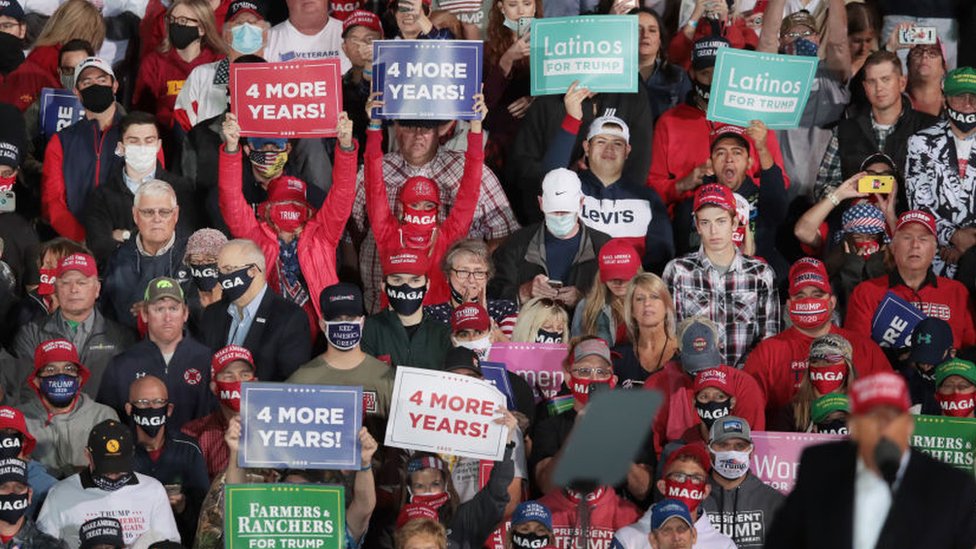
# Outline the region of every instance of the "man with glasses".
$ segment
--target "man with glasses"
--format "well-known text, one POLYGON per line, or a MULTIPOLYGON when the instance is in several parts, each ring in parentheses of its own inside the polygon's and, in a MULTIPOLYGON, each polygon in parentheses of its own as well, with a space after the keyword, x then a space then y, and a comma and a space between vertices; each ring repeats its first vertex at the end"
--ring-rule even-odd
POLYGON ((14 341, 14 354, 19 360, 18 364, 23 371, 18 373, 18 379, 26 378, 30 371, 29 363, 40 343, 52 339, 63 338, 69 341, 78 349, 90 373, 90 377, 83 390, 91 397, 97 395, 101 378, 112 358, 132 345, 134 338, 130 330, 106 317, 95 306, 101 287, 94 258, 85 253, 75 253, 61 259, 55 274, 54 294, 60 307, 52 314, 36 320, 20 329, 14 341))
POLYGON ((210 349, 184 332, 189 313, 183 291, 175 279, 162 277, 151 280, 144 294, 145 304, 140 315, 148 330, 146 338, 112 360, 103 377, 96 400, 115 409, 121 418, 127 413, 126 404, 131 384, 147 375, 155 376, 163 380, 175 406, 166 422, 176 432, 188 421, 204 416, 212 410, 213 404, 209 391, 209 365, 212 353, 210 349))
POLYGON ((0 83, 10 73, 23 63, 25 59, 23 51, 25 45, 24 40, 27 28, 25 21, 25 14, 17 0, 0 0, 0 83))
POLYGON ((80 362, 75 345, 64 339, 53 339, 39 344, 34 355, 34 371, 27 379, 27 384, 37 393, 37 398, 22 404, 21 408, 24 413, 28 429, 37 441, 33 456, 56 478, 63 478, 75 472, 77 467, 85 467, 88 462, 85 451, 88 431, 97 424, 106 419, 118 420, 117 413, 107 406, 97 403, 89 396, 80 391, 92 373, 80 362))
POLYGON ((211 349, 219 349, 227 345, 238 345, 246 348, 255 356, 256 376, 265 381, 284 381, 301 365, 310 360, 312 343, 308 318, 302 308, 276 294, 267 284, 265 256, 260 248, 251 240, 237 239, 225 244, 218 255, 218 282, 221 286, 223 299, 208 306, 203 313, 200 340, 211 349))
POLYGON ((174 411, 181 407, 170 400, 166 385, 162 379, 153 375, 146 375, 135 380, 129 389, 127 401, 124 405, 125 413, 131 420, 136 438, 134 461, 134 471, 154 478, 164 485, 182 539, 194 539, 200 507, 210 484, 202 451, 195 440, 180 432, 178 426, 173 423, 174 411))
POLYGON ((101 306, 106 313, 122 324, 135 329, 144 307, 144 295, 150 281, 158 277, 174 278, 181 284, 189 283, 190 277, 183 263, 187 236, 177 234, 176 226, 180 216, 180 210, 175 192, 169 184, 160 180, 152 180, 140 185, 135 192, 131 213, 138 231, 116 250, 109 261, 105 279, 105 301, 101 306))

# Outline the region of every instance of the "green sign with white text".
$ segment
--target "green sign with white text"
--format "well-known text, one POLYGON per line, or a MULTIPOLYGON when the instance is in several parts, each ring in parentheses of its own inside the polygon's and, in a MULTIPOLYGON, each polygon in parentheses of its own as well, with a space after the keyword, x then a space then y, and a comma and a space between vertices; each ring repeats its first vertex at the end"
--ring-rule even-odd
POLYGON ((761 120, 771 129, 789 129, 798 127, 808 99, 817 67, 817 58, 813 57, 764 53, 723 47, 719 49, 713 74, 707 113, 708 120, 745 127, 753 120, 761 120))
POLYGON ((601 15, 552 18, 537 18, 532 21, 530 33, 531 50, 530 54, 531 96, 564 94, 574 80, 579 80, 581 85, 595 92, 637 93, 639 77, 637 59, 638 41, 637 16, 629 15, 616 16, 601 15))
POLYGON ((974 466, 974 446, 976 446, 976 419, 970 418, 958 418, 938 416, 918 415, 915 419, 915 426, 910 445, 938 460, 970 473, 976 473, 974 466))
POLYGON ((345 547, 344 489, 340 486, 305 484, 247 484, 225 486, 225 549, 341 549, 345 547))

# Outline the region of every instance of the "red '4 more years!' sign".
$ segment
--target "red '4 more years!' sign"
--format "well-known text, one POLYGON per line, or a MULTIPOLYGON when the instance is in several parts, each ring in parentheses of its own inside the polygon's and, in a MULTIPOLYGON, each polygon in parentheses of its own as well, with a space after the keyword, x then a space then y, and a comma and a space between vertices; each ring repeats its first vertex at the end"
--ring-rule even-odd
POLYGON ((237 115, 243 136, 314 137, 335 137, 342 103, 340 61, 334 57, 313 61, 231 64, 229 84, 232 111, 237 115))

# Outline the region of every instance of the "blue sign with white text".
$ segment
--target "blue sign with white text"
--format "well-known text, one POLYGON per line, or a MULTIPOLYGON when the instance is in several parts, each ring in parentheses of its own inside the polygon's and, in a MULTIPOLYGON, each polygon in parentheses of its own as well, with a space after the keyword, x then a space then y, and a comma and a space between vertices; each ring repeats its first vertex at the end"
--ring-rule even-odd
POLYGON ((474 95, 481 91, 483 42, 458 40, 382 40, 373 42, 373 91, 382 91, 384 104, 376 114, 377 118, 385 119, 470 120, 479 117, 474 110, 474 95))
POLYGON ((241 417, 242 421, 239 460, 240 467, 261 468, 335 469, 359 470, 361 462, 358 432, 363 423, 362 410, 362 386, 336 386, 249 382, 242 385, 241 417))
POLYGON ((501 393, 505 395, 509 410, 516 410, 513 392, 506 367, 505 363, 490 362, 482 361, 481 366, 484 379, 492 383, 501 393))
POLYGON ((43 137, 49 138, 62 129, 76 122, 84 117, 84 109, 75 94, 65 89, 43 88, 40 97, 40 105, 41 129, 43 137))
POLYGON ((885 295, 875 312, 872 322, 872 338, 880 347, 898 349, 909 347, 912 333, 916 325, 926 317, 918 308, 889 291, 885 295))

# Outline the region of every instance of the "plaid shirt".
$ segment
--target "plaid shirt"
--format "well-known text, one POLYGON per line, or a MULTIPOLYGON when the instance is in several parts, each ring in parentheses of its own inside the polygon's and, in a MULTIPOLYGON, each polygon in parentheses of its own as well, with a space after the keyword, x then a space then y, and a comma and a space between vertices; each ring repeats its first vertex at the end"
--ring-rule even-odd
MULTIPOLYGON (((839 152, 839 141, 836 126, 818 171, 815 192, 815 197, 820 200, 843 182, 841 159, 839 152)), ((871 122, 878 151, 883 151, 886 139, 895 129, 894 125, 884 128, 877 126, 872 115, 871 122)))
MULTIPOLYGON (((389 204, 392 211, 397 211, 395 207, 400 189, 407 179, 414 176, 426 176, 438 184, 441 200, 437 223, 443 223, 453 203, 460 184, 464 166, 464 153, 440 148, 433 159, 423 167, 414 167, 407 163, 400 153, 394 151, 383 156, 383 176, 386 184, 389 204)), ((468 236, 485 240, 491 240, 505 237, 519 229, 507 198, 497 178, 486 166, 482 178, 481 197, 477 206, 468 236)), ((377 312, 379 305, 379 291, 382 274, 381 264, 372 231, 368 230, 365 203, 364 170, 360 168, 357 179, 357 192, 350 221, 355 234, 350 235, 354 242, 360 242, 359 257, 361 275, 366 287, 364 293, 367 310, 377 312)))
POLYGON ((780 332, 780 306, 772 268, 759 259, 745 256, 738 251, 725 276, 712 264, 703 251, 698 251, 670 261, 664 270, 663 279, 671 291, 678 321, 695 316, 707 317, 720 326, 719 343, 724 352, 726 364, 742 369, 747 353, 760 341, 780 332))
POLYGON ((197 441, 203 453, 211 481, 226 469, 229 459, 229 449, 224 439, 224 435, 229 423, 219 408, 210 414, 184 424, 181 430, 185 435, 192 437, 197 441))

